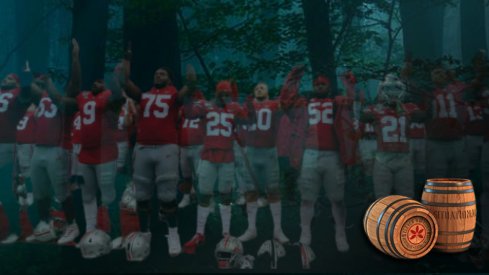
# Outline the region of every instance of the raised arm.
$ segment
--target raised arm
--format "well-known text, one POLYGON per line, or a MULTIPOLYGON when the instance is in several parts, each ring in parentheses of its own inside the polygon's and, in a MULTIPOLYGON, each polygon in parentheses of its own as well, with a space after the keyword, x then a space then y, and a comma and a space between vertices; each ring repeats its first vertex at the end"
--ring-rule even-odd
POLYGON ((141 101, 142 92, 140 88, 130 79, 132 53, 132 49, 131 44, 129 41, 128 47, 125 54, 122 67, 123 71, 123 76, 125 76, 121 79, 120 84, 121 88, 126 92, 127 96, 139 103, 140 99, 141 101))
POLYGON ((289 73, 281 89, 279 98, 281 106, 285 111, 289 110, 293 106, 297 103, 295 102, 298 98, 299 92, 300 81, 304 73, 305 65, 300 65, 293 68, 289 73))
POLYGON ((72 98, 76 98, 80 91, 81 83, 81 68, 79 58, 79 47, 78 43, 76 39, 72 39, 72 55, 71 74, 70 79, 67 86, 66 93, 67 96, 72 98))
POLYGON ((72 97, 64 96, 58 91, 49 75, 44 78, 44 84, 48 95, 55 104, 63 107, 62 109, 65 113, 70 115, 75 113, 76 112, 78 108, 77 104, 76 99, 72 97))
POLYGON ((191 97, 196 90, 197 76, 194 68, 191 64, 187 64, 186 69, 186 82, 184 86, 178 91, 177 100, 178 104, 183 104, 184 102, 185 97, 188 93, 191 97))

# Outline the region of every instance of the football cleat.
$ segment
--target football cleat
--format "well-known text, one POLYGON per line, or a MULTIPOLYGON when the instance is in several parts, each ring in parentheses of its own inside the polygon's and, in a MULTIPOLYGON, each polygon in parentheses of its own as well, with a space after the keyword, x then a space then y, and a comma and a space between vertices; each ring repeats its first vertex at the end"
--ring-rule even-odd
POLYGON ((48 223, 44 221, 41 220, 37 225, 34 230, 34 236, 36 241, 43 242, 49 242, 56 239, 56 235, 55 231, 53 227, 53 223, 52 222, 48 223))
POLYGON ((0 242, 2 244, 12 244, 16 242, 19 238, 20 237, 16 234, 12 234, 8 235, 5 239, 0 242))
POLYGON ((282 244, 289 243, 290 240, 289 239, 284 233, 282 229, 274 230, 274 234, 273 235, 274 239, 278 241, 278 242, 282 244))
POLYGON ((62 235, 58 240, 57 243, 60 245, 64 245, 72 242, 78 237, 80 233, 77 223, 74 220, 72 223, 66 226, 64 231, 62 235))
POLYGON ((178 232, 178 228, 169 228, 169 233, 167 236, 169 254, 171 257, 175 257, 182 253, 182 249, 178 232))
POLYGON ((238 237, 239 241, 244 242, 246 242, 255 239, 257 236, 257 231, 256 229, 252 229, 248 228, 242 235, 238 237))
POLYGON ((192 239, 185 243, 183 247, 183 252, 187 254, 195 254, 197 246, 201 245, 205 241, 205 237, 201 234, 197 233, 192 238, 192 239))

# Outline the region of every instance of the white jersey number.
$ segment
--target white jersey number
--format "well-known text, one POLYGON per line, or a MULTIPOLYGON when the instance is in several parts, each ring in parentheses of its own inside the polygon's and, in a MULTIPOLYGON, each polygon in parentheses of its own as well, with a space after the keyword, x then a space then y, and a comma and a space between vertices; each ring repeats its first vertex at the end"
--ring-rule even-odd
POLYGON ((256 131, 257 129, 261 131, 266 131, 270 129, 271 128, 272 120, 272 111, 268 108, 264 108, 262 109, 261 109, 256 112, 257 118, 257 122, 252 125, 249 127, 249 131, 256 131))
POLYGON ((185 119, 184 121, 183 128, 199 129, 199 125, 200 119, 199 118, 195 119, 185 119))
POLYGON ((36 117, 38 117, 39 118, 44 116, 46 118, 52 118, 56 116, 58 110, 57 106, 53 104, 51 99, 45 97, 40 100, 40 103, 37 110, 36 117))
POLYGON ((9 99, 11 99, 13 98, 13 94, 11 93, 3 93, 1 94, 0 95, 0 113, 6 112, 8 109, 9 103, 9 99))
POLYGON ((407 142, 406 133, 406 117, 402 116, 398 118, 391 116, 385 116, 381 118, 382 135, 383 141, 387 143, 394 142, 407 142))
POLYGON ((478 106, 468 106, 467 109, 469 116, 469 120, 472 121, 482 120, 483 119, 482 114, 481 108, 478 106))
POLYGON ((151 94, 145 93, 147 94, 143 94, 142 98, 144 99, 148 99, 147 103, 146 103, 143 116, 147 118, 151 116, 151 114, 155 117, 158 118, 164 118, 168 115, 169 109, 169 105, 164 100, 171 99, 171 95, 159 95, 151 94), (156 105, 155 110, 151 113, 151 109, 153 104, 156 105))
POLYGON ((309 124, 311 125, 315 125, 320 123, 327 124, 333 124, 333 103, 331 102, 322 102, 324 103, 317 102, 313 102, 315 103, 310 103, 308 106, 309 120, 309 124), (317 108, 321 106, 323 109, 322 111, 317 108))
POLYGON ((85 125, 89 125, 94 123, 96 115, 95 117, 96 102, 94 101, 88 101, 83 107, 83 115, 82 123, 85 125))
POLYGON ((207 126, 207 135, 210 136, 217 136, 230 137, 232 133, 232 125, 230 121, 227 121, 234 118, 234 115, 229 113, 225 113, 209 112, 206 117, 208 121, 207 126), (220 125, 224 127, 225 128, 219 128, 218 126, 220 125))
POLYGON ((81 128, 81 118, 82 117, 78 116, 74 119, 73 125, 74 123, 74 129, 76 130, 80 130, 81 128))
POLYGON ((17 130, 20 131, 24 130, 24 128, 25 130, 29 119, 29 116, 24 116, 19 122, 17 126, 17 130))
MULTIPOLYGON (((434 104, 436 107, 436 103, 438 103, 439 111, 437 115, 435 112, 435 117, 442 118, 456 118, 457 116, 454 97, 453 94, 449 93, 450 94, 438 94, 436 97, 434 104)), ((436 109, 435 107, 435 111, 436 113, 436 109)))

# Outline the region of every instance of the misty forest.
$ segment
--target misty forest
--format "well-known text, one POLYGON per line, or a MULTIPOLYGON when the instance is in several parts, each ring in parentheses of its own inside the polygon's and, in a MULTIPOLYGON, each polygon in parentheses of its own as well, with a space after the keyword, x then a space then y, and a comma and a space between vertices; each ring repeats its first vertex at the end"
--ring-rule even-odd
MULTIPOLYGON (((12 73, 21 76, 27 72, 49 75, 59 93, 66 96, 73 73, 73 37, 79 45, 79 62, 81 69, 80 90, 89 91, 96 80, 104 79, 108 84, 117 72, 116 67, 131 51, 130 78, 143 92, 152 89, 154 72, 160 67, 166 67, 175 88, 180 89, 189 83, 188 67, 195 69, 193 80, 205 99, 212 100, 221 80, 231 80, 236 90, 237 101, 244 106, 258 83, 267 83, 271 98, 279 99, 287 78, 299 64, 304 73, 296 90, 307 99, 315 94, 315 80, 318 75, 325 76, 333 96, 345 96, 354 101, 353 116, 358 120, 360 108, 376 103, 379 98, 379 87, 390 74, 413 80, 417 88, 406 92, 407 101, 418 102, 433 90, 432 71, 437 68, 443 68, 450 72, 451 80, 469 83, 477 76, 487 85, 487 52, 489 48, 489 1, 485 0, 153 0, 0 0, 0 75, 2 79, 12 73)), ((285 248, 286 253, 277 263, 277 270, 284 272, 301 272, 305 269, 316 272, 489 272, 489 242, 481 236, 485 232, 482 206, 478 205, 475 240, 467 252, 455 254, 432 253, 418 260, 407 262, 389 257, 376 250, 365 235, 362 220, 366 209, 376 198, 372 174, 366 173, 362 162, 345 165, 344 202, 347 210, 346 227, 349 251, 341 254, 335 245, 334 208, 322 190, 318 196, 312 221, 312 247, 315 255, 307 269, 301 259, 300 243, 302 207, 297 182, 299 169, 283 171, 280 163, 280 188, 282 199, 282 227, 291 242, 285 248)), ((209 214, 206 230, 206 241, 195 255, 168 256, 165 224, 159 222, 158 211, 151 212, 152 230, 151 255, 141 263, 127 262, 124 249, 113 251, 108 255, 92 260, 83 260, 77 248, 46 243, 19 242, 0 246, 0 274, 20 273, 25 274, 80 273, 218 272, 215 256, 216 245, 222 237, 219 207, 215 205, 216 211, 209 214)), ((260 207, 256 219, 259 238, 243 244, 245 253, 254 256, 254 272, 270 272, 270 261, 256 254, 263 242, 271 238, 273 215, 266 207, 260 207)), ((196 226, 197 200, 193 194, 191 206, 177 209, 181 246, 192 238, 196 226)), ((116 201, 108 208, 113 219, 113 237, 119 235, 117 206, 127 182, 131 181, 131 157, 126 157, 126 167, 115 176, 116 201)), ((231 232, 237 237, 244 232, 249 221, 247 207, 233 202, 231 232)), ((478 204, 485 174, 478 163, 468 174, 474 185, 478 204)), ((81 232, 85 230, 80 191, 72 191, 78 214, 76 218, 81 232)), ((0 169, 1 192, 10 192, 10 175, 0 169)), ((416 192, 422 192, 426 176, 415 173, 416 192)), ((28 212, 37 217, 36 201, 28 212)), ((152 209, 158 209, 158 202, 154 198, 152 209)), ((136 137, 131 136, 128 143, 134 145, 136 137)), ((233 200, 239 195, 233 188, 233 200)), ((183 196, 178 188, 178 201, 183 196)))

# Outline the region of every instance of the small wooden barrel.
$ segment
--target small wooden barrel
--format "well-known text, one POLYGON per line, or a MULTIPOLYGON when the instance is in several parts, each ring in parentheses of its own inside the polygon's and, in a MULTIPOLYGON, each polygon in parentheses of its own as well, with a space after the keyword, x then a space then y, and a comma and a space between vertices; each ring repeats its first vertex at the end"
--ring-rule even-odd
POLYGON ((426 207, 436 218, 439 228, 439 234, 435 249, 444 252, 452 253, 465 251, 469 249, 474 234, 476 223, 476 202, 473 187, 471 181, 466 179, 428 179, 425 185, 421 201, 426 207))
POLYGON ((372 244, 378 249, 384 253, 393 257, 403 259, 416 259, 424 256, 432 249, 435 244, 438 233, 438 226, 434 217, 422 204, 407 197, 396 195, 393 195, 381 198, 371 204, 364 217, 364 230, 372 244))

